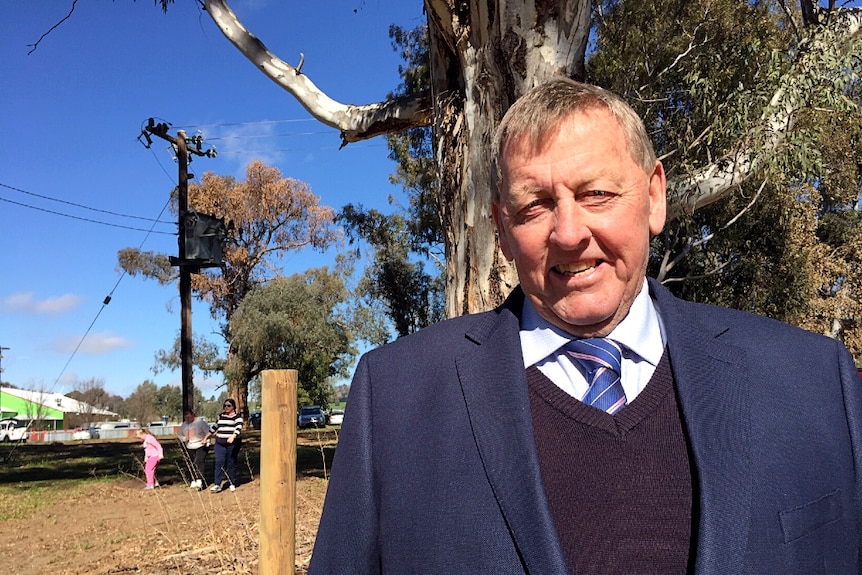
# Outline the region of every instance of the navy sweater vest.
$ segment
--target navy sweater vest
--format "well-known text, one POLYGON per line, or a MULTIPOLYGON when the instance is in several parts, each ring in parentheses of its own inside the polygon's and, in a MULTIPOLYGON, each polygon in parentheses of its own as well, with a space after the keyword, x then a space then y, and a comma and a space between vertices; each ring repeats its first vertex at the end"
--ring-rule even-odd
POLYGON ((637 398, 614 416, 579 402, 558 388, 534 366, 527 370, 534 433, 545 492, 570 572, 574 575, 682 575, 691 571, 694 516, 692 472, 685 434, 673 384, 673 379, 666 351, 653 377, 637 398))

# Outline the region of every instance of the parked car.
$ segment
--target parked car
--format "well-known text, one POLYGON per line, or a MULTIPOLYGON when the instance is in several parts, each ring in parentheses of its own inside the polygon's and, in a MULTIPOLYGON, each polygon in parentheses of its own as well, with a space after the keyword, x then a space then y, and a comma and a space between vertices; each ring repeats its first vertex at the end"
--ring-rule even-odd
POLYGON ((123 421, 113 421, 111 422, 104 422, 99 425, 99 430, 109 430, 122 429, 137 428, 141 426, 135 422, 123 421))
POLYGON ((340 409, 334 409, 329 412, 328 418, 328 425, 342 425, 344 415, 344 411, 340 409))
POLYGON ((257 430, 261 429, 261 411, 249 412, 249 422, 252 428, 257 430))
POLYGON ((25 424, 15 419, 14 418, 0 420, 0 441, 26 441, 29 434, 25 424))
POLYGON ((298 418, 298 426, 303 429, 311 426, 320 427, 324 427, 326 424, 326 415, 320 406, 301 406, 298 418))
POLYGON ((74 431, 72 435, 72 440, 85 440, 92 439, 92 432, 88 429, 83 429, 79 428, 74 431))

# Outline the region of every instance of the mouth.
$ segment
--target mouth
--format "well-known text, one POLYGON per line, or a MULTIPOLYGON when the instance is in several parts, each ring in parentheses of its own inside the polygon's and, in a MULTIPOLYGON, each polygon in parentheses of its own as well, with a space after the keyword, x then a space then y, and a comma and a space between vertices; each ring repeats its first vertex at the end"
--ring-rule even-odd
POLYGON ((598 267, 604 260, 586 260, 573 264, 562 264, 555 266, 552 268, 555 272, 572 277, 583 275, 589 273, 598 267))

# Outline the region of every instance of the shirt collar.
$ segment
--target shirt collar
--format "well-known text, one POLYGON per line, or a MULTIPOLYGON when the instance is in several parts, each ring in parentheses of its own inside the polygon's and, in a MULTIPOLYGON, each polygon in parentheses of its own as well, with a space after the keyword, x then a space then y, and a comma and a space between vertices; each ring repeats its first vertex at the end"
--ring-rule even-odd
MULTIPOLYGON (((633 302, 629 312, 607 337, 618 342, 637 356, 654 366, 658 364, 664 349, 665 341, 664 330, 659 313, 649 294, 648 282, 644 281, 643 286, 633 302)), ((521 317, 520 336, 525 368, 534 365, 572 340, 573 336, 552 325, 540 316, 528 297, 525 297, 521 317)))

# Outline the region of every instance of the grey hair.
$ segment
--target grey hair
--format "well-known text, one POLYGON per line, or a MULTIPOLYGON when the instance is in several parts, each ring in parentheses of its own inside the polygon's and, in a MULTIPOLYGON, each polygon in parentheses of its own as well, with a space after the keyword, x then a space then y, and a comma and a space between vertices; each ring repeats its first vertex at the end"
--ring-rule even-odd
POLYGON ((617 120, 626 137, 628 150, 633 160, 648 173, 653 172, 657 159, 653 146, 648 136, 643 122, 636 112, 621 98, 608 90, 562 77, 556 77, 529 90, 510 107, 497 128, 491 151, 491 192, 493 201, 499 201, 500 189, 503 183, 501 154, 509 142, 517 138, 526 137, 529 144, 534 147, 540 145, 543 138, 565 119, 574 114, 604 108, 617 120))

